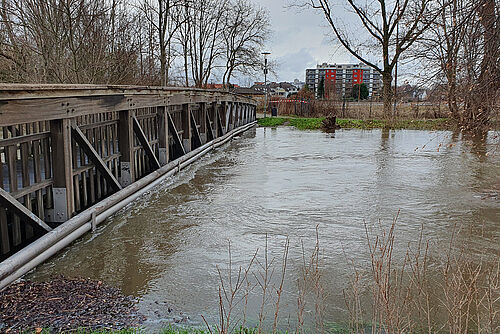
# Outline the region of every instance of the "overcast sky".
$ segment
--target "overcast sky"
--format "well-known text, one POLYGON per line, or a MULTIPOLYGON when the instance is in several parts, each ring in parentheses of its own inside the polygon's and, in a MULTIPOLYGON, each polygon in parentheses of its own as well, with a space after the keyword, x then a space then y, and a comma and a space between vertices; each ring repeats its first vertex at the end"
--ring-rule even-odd
POLYGON ((334 43, 328 35, 330 31, 323 16, 311 9, 306 9, 288 8, 289 0, 252 0, 257 4, 267 9, 271 17, 271 24, 273 32, 267 48, 272 53, 269 57, 274 60, 279 64, 278 73, 278 78, 271 78, 272 80, 285 81, 292 81, 296 79, 304 81, 306 68, 314 68, 316 64, 325 62, 336 63, 357 62, 354 58, 343 49, 334 43))

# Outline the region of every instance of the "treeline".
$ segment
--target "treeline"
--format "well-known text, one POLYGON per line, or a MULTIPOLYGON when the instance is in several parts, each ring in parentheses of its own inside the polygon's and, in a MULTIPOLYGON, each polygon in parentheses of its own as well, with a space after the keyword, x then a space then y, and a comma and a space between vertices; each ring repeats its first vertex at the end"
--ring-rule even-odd
POLYGON ((356 58, 365 63, 381 74, 383 82, 384 113, 387 118, 395 115, 394 92, 397 85, 398 64, 408 62, 416 67, 421 63, 420 75, 425 81, 426 86, 444 85, 451 114, 465 129, 486 128, 490 120, 498 114, 500 69, 500 10, 498 0, 381 0, 368 2, 348 0, 343 1, 344 6, 338 6, 338 0, 295 0, 298 6, 308 6, 322 13, 337 41, 356 58), (359 23, 346 25, 343 19, 350 16, 357 19, 359 23))
POLYGON ((66 83, 171 85, 204 86, 213 78, 216 72, 225 85, 238 73, 250 74, 261 68, 259 61, 260 53, 270 31, 268 12, 247 0, 1 0, 0 39, 0 82, 39 83, 66 83))
POLYGON ((412 56, 421 61, 424 68, 425 80, 432 82, 438 87, 442 87, 452 117, 466 128, 486 127, 490 119, 498 116, 500 100, 500 6, 495 0, 435 0, 438 4, 441 11, 434 21, 429 23, 429 27, 417 42, 412 56))

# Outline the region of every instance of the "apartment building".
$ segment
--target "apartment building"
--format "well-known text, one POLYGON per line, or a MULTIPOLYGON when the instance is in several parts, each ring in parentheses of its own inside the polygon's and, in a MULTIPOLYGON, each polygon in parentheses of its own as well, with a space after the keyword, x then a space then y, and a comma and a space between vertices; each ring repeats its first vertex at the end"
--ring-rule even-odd
POLYGON ((355 64, 330 64, 324 63, 313 69, 306 69, 306 83, 311 91, 312 89, 318 97, 318 87, 322 77, 324 81, 324 97, 332 99, 339 98, 340 100, 343 96, 350 97, 353 85, 364 83, 368 88, 370 96, 380 96, 382 85, 382 80, 381 75, 372 68, 363 63, 355 64))

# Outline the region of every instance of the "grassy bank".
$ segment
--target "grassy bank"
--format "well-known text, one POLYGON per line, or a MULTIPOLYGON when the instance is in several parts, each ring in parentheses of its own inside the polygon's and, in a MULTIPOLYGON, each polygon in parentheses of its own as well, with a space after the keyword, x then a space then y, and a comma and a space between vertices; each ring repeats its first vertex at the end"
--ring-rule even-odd
POLYGON ((301 130, 316 130, 322 128, 322 123, 325 118, 297 118, 271 117, 265 118, 258 118, 258 125, 264 127, 273 127, 285 125, 286 126, 293 126, 301 130))
POLYGON ((448 130, 453 129, 453 125, 449 119, 443 118, 436 119, 427 119, 405 120, 367 120, 345 119, 337 119, 337 124, 342 128, 372 129, 380 128, 393 129, 404 129, 427 130, 448 130))
MULTIPOLYGON (((337 119, 337 124, 342 128, 349 128, 369 130, 370 129, 404 129, 427 130, 452 130, 454 127, 450 120, 445 118, 441 118, 437 119, 398 120, 384 120, 378 119, 370 120, 348 119, 337 119)), ((321 129, 324 118, 301 118, 269 117, 257 119, 259 126, 266 127, 274 127, 284 125, 293 126, 301 130, 316 130, 321 129)))

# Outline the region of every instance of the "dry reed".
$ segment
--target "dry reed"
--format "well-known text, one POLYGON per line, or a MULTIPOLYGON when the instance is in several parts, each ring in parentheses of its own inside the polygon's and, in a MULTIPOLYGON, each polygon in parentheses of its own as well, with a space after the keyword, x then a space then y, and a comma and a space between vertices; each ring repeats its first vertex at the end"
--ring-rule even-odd
MULTIPOLYGON (((455 227, 443 255, 434 248, 431 240, 425 238, 424 227, 420 228, 418 239, 401 248, 397 240, 398 213, 392 223, 385 229, 380 222, 374 230, 365 225, 365 235, 370 265, 369 270, 361 271, 351 259, 352 274, 343 294, 349 321, 348 330, 352 334, 369 333, 375 334, 408 333, 440 333, 461 334, 470 333, 487 334, 500 333, 500 258, 497 253, 493 263, 483 256, 477 257, 466 256, 466 243, 457 239, 464 234, 455 227)), ((267 314, 273 306, 272 333, 279 333, 280 309, 286 282, 290 241, 286 237, 280 262, 269 254, 269 240, 266 234, 264 252, 259 256, 258 249, 247 265, 234 272, 230 243, 228 248, 229 262, 226 276, 218 266, 219 280, 219 323, 215 327, 218 334, 232 333, 246 324, 246 311, 250 292, 260 297, 255 332, 265 333, 267 314), (243 319, 233 319, 237 307, 243 308, 243 319), (274 280, 276 263, 279 263, 279 277, 274 280), (251 284, 250 277, 255 281, 251 284)), ((306 252, 306 248, 301 241, 302 251, 301 274, 296 282, 297 296, 295 333, 306 333, 306 315, 310 310, 314 317, 315 333, 325 333, 325 291, 318 226, 316 226, 316 243, 310 253, 306 252)))
POLYGON ((457 242, 457 227, 453 230, 444 259, 440 262, 438 252, 432 248, 430 240, 424 240, 424 228, 421 227, 418 240, 407 245, 403 258, 396 265, 395 254, 396 227, 398 215, 391 224, 387 229, 380 227, 379 233, 372 234, 366 226, 366 238, 370 256, 371 270, 365 281, 360 278, 364 275, 353 265, 353 274, 348 287, 344 291, 344 297, 347 310, 350 319, 349 326, 350 333, 365 333, 371 327, 370 333, 448 333, 452 334, 479 333, 500 333, 500 257, 497 256, 493 266, 486 264, 483 258, 467 258, 465 244, 457 242), (361 302, 363 288, 369 288, 371 292, 371 299, 368 305, 361 302), (437 258, 433 263, 434 269, 440 268, 441 272, 431 274, 429 266, 431 255, 437 258), (372 309, 370 315, 364 312, 368 309, 372 309), (366 326, 367 321, 372 325, 366 326))

